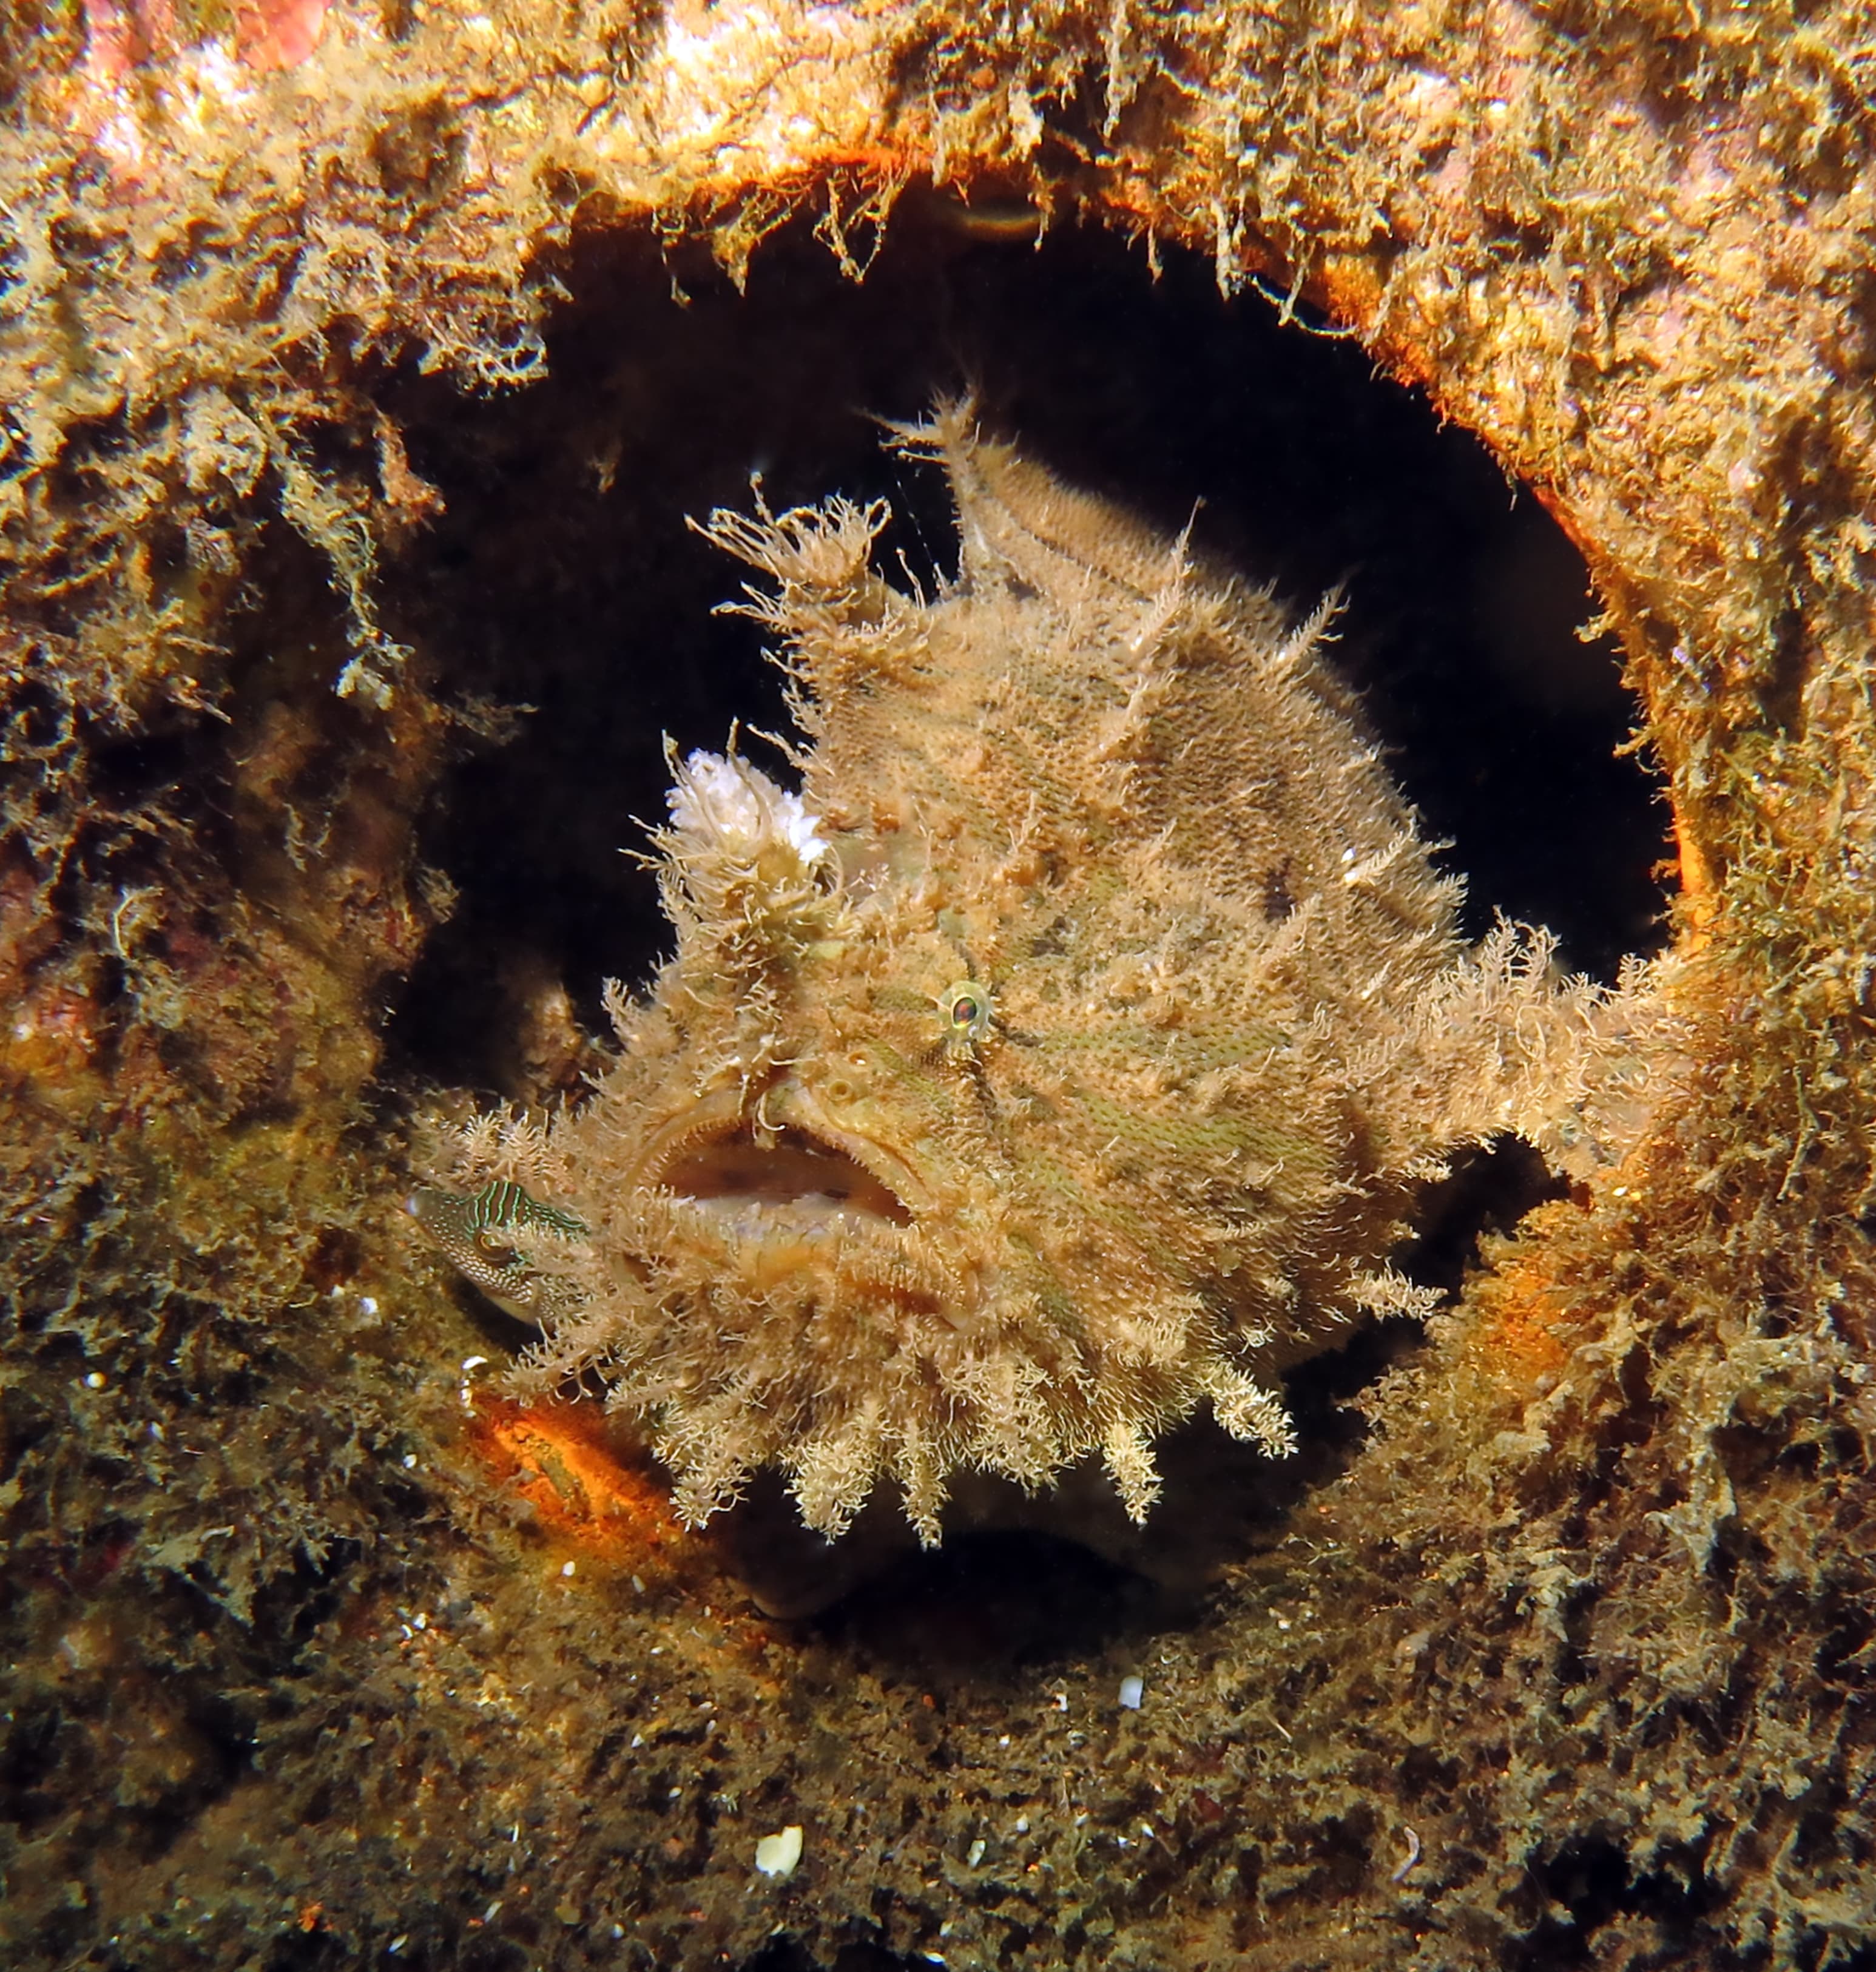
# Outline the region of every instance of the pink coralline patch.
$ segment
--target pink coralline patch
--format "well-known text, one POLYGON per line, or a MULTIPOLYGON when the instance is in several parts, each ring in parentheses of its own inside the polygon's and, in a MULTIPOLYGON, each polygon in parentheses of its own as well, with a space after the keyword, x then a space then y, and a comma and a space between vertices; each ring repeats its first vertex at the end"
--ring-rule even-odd
POLYGON ((318 44, 329 0, 246 0, 236 12, 236 41, 240 59, 248 68, 263 70, 291 69, 308 57, 318 44))
POLYGON ((166 51, 171 45, 175 15, 170 0, 82 0, 87 38, 83 65, 104 81, 113 81, 158 52, 166 51))
MULTIPOLYGON (((83 67, 96 80, 109 85, 139 65, 180 52, 174 0, 82 0, 87 36, 83 67)), ((293 68, 312 54, 320 38, 330 0, 242 0, 235 11, 235 47, 241 64, 250 70, 274 71, 293 68)))

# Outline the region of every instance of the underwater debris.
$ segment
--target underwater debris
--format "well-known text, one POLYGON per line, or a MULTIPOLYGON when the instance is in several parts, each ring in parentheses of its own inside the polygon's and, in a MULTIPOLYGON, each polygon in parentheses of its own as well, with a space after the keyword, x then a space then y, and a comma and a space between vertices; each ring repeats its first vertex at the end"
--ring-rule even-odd
POLYGON ((886 1474, 922 1540, 937 1540, 949 1472, 973 1466, 1035 1488, 1096 1450, 1136 1520, 1157 1494, 1151 1439, 1206 1402, 1228 1432, 1281 1455, 1294 1442, 1275 1379, 1333 1339, 1352 1311, 1422 1311, 1432 1299, 1387 1265, 1418 1187, 1457 1145, 1512 1129, 1554 1148, 1583 1128, 1607 996, 1551 977, 1549 939, 1503 925, 1469 949, 1456 928, 1462 884, 1438 870, 1348 697, 1319 658, 1333 599, 1294 625, 1274 604, 977 434, 966 405, 897 439, 945 465, 963 537, 961 576, 931 600, 890 586, 870 566, 883 504, 713 515, 703 532, 774 582, 741 606, 781 633, 806 753, 798 795, 732 752, 677 762, 669 825, 654 837, 678 949, 644 1001, 608 990, 621 1052, 586 1104, 547 1123, 484 1115, 460 1134, 458 1177, 478 1200, 423 1209, 432 1230, 500 1233, 504 1288, 544 1329, 516 1383, 537 1396, 594 1370, 678 1476, 677 1506, 693 1523, 732 1501, 757 1468, 781 1468, 807 1525, 837 1536, 886 1474))

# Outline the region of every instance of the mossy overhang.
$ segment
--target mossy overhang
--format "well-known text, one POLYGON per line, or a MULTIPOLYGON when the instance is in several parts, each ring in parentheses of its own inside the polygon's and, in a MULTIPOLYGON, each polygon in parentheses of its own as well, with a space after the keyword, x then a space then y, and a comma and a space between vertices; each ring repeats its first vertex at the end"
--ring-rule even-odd
MULTIPOLYGON (((856 275, 901 195, 935 186, 977 225, 1092 221, 1206 250, 1227 289, 1254 281, 1325 313, 1489 446, 1551 508, 1587 556, 1647 710, 1649 738, 1670 772, 1689 888, 1705 892, 1758 805, 1713 749, 1847 655, 1873 449, 1858 381, 1866 366, 1867 51, 1851 9, 1698 17, 1638 4, 1581 23, 1516 7, 1153 10, 1049 5, 1008 19, 926 4, 827 8, 774 0, 556 11, 519 3, 477 11, 267 0, 250 8, 96 9, 80 40, 51 16, 15 59, 14 471, 0 494, 0 519, 28 562, 52 551, 57 469, 91 420, 184 416, 194 447, 180 463, 200 508, 272 468, 282 507, 329 554, 353 613, 354 682, 371 689, 389 664, 370 600, 381 539, 401 524, 396 456, 380 457, 377 488, 318 493, 306 465, 309 432, 357 410, 318 382, 319 351, 406 352, 490 387, 533 374, 564 245, 583 227, 703 234, 737 276, 768 232, 801 211, 856 275), (214 396, 233 381, 246 446, 207 446, 214 396)), ((164 593, 163 635, 77 628, 130 702, 213 689, 182 656, 189 618, 227 593, 211 573, 164 593)), ((150 591, 148 548, 113 550, 123 578, 150 591)))

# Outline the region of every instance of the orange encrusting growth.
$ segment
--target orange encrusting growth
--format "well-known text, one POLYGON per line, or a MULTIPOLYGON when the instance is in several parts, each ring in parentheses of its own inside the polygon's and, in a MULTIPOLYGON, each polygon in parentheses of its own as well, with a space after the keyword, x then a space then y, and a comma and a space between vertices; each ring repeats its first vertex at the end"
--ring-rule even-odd
MULTIPOLYGON (((1571 1305, 1567 1291, 1554 1278, 1545 1245, 1535 1242, 1520 1249, 1476 1291, 1484 1316, 1478 1332, 1482 1347, 1490 1354, 1494 1380, 1505 1386, 1530 1383, 1561 1366, 1567 1352, 1553 1325, 1571 1305)), ((1560 1205, 1551 1210, 1569 1210, 1574 1207, 1560 1205)))
POLYGON ((552 1533, 638 1575, 695 1575, 702 1544, 673 1515, 667 1493, 651 1475, 623 1461, 608 1438, 607 1422, 596 1409, 576 1405, 536 1409, 486 1393, 477 1395, 468 1418, 468 1441, 489 1474, 530 1503, 552 1533))

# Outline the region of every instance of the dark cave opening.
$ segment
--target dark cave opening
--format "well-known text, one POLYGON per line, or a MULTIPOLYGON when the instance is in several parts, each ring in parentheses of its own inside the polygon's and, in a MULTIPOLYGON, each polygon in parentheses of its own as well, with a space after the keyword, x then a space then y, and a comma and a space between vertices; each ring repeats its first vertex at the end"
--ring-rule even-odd
MULTIPOLYGON (((783 694, 756 625, 717 610, 742 578, 686 524, 719 504, 748 508, 752 472, 775 508, 840 493, 892 504, 884 553, 925 583, 955 567, 954 528, 940 475, 881 449, 878 419, 917 420, 939 394, 973 389, 984 417, 1071 482, 1121 500, 1170 534, 1192 521, 1198 549, 1303 610, 1338 583, 1348 596, 1333 658, 1360 688, 1401 782, 1468 880, 1474 931, 1499 913, 1554 929, 1566 965, 1612 980, 1624 955, 1659 942, 1666 813, 1646 768, 1623 748, 1633 715, 1612 648, 1577 635, 1594 607, 1581 560, 1535 498, 1513 490, 1481 445, 1373 370, 1352 344, 1286 324, 1260 294, 1222 299, 1204 260, 1172 254, 1155 280, 1138 250, 1110 236, 1068 230, 1035 246, 971 237, 916 214, 896 227, 863 284, 850 282, 804 229, 769 243, 740 297, 706 261, 663 262, 644 242, 605 240, 573 256, 546 382, 482 403, 436 380, 404 379, 385 400, 447 511, 409 546, 387 596, 387 619, 462 699, 530 707, 507 743, 478 746, 455 768, 429 820, 424 851, 460 890, 457 913, 432 939, 391 1024, 387 1079, 519 1095, 511 1037, 540 982, 563 982, 583 1024, 597 1032, 601 981, 644 981, 667 948, 653 878, 627 857, 664 810, 666 743, 720 749, 731 725, 781 730, 783 694)), ((1065 1515, 1035 1521, 997 1503, 932 1556, 906 1552, 896 1500, 873 1501, 892 1527, 870 1562, 850 1536, 826 1581, 781 1493, 749 1524, 759 1561, 740 1572, 873 1660, 936 1668, 892 1611, 1002 1602, 1007 1579, 1021 1579, 1033 1609, 1079 1608, 1094 1569, 1106 1618, 1096 1640, 1016 1618, 943 1639, 953 1673, 981 1677, 1014 1657, 1071 1654, 1186 1619, 1219 1562, 1276 1537, 1298 1500, 1346 1466, 1365 1433, 1351 1401, 1418 1343, 1414 1324, 1356 1324, 1346 1346, 1298 1367, 1287 1383, 1307 1451, 1280 1469, 1197 1419, 1162 1443, 1170 1504, 1154 1517, 1150 1563, 1098 1473, 1065 1515), (1173 1525, 1202 1530, 1175 1554, 1163 1544, 1173 1525)), ((1558 1185, 1525 1145, 1473 1154, 1432 1194, 1406 1270, 1440 1289, 1455 1289, 1485 1228, 1504 1228, 1558 1185)))
POLYGON ((756 472, 772 504, 885 496, 896 517, 883 547, 923 581, 955 564, 951 524, 938 475, 882 452, 876 419, 916 420, 939 393, 974 389, 985 417, 1069 481, 1121 499, 1170 534, 1194 517, 1196 545, 1301 610, 1339 582, 1348 593, 1334 658, 1362 690, 1402 782, 1467 879, 1474 926, 1499 912, 1555 930, 1566 965, 1604 978, 1659 939, 1666 815, 1646 767, 1621 749, 1632 716, 1612 649, 1577 636, 1594 606, 1580 559, 1535 500, 1512 488, 1482 446, 1373 371, 1354 344, 1284 324, 1261 294, 1222 299, 1206 261, 1174 253, 1154 279, 1138 250, 1110 235, 1069 229, 1034 244, 974 237, 918 212, 898 221, 864 282, 852 283, 804 228, 781 235, 757 256, 742 296, 705 260, 663 261, 644 241, 602 240, 573 254, 563 279, 576 298, 552 331, 548 379, 524 393, 474 402, 441 380, 404 377, 384 393, 418 471, 440 488, 448 508, 387 574, 387 622, 427 656, 452 697, 530 707, 507 743, 481 746, 455 769, 428 821, 424 851, 459 890, 455 916, 432 937, 392 1020, 390 1077, 514 1092, 506 1050, 525 981, 562 980, 590 1025, 603 978, 643 981, 666 948, 652 880, 624 857, 664 809, 664 743, 721 748, 732 722, 775 730, 785 717, 757 625, 714 612, 741 576, 685 524, 719 504, 747 507, 756 472))

